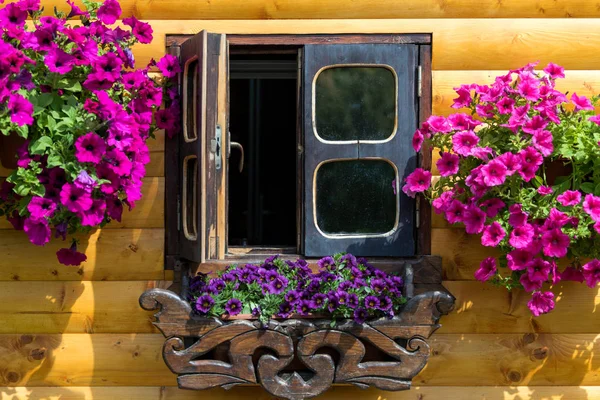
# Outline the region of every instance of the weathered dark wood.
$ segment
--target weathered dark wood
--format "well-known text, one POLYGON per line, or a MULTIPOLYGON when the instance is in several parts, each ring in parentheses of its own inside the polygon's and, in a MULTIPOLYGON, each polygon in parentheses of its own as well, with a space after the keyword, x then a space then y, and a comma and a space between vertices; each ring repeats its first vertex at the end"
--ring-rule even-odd
MULTIPOLYGON (((419 45, 419 64, 421 67, 421 95, 419 99, 419 126, 428 119, 432 112, 432 77, 431 64, 432 60, 431 45, 419 45)), ((431 254, 431 204, 420 194, 417 199, 419 225, 417 229, 417 254, 431 254)), ((428 145, 424 145, 419 154, 419 166, 424 169, 430 171, 432 163, 432 150, 428 145)))
MULTIPOLYGON (((310 44, 340 44, 361 43, 384 44, 430 44, 432 40, 431 34, 338 34, 334 35, 320 34, 315 35, 305 34, 291 35, 293 34, 265 35, 228 35, 228 39, 231 45, 258 45, 299 46, 310 44)), ((167 35, 166 43, 168 45, 181 43, 192 35, 167 35)))
POLYGON ((167 338, 163 352, 165 361, 171 370, 178 375, 178 386, 187 389, 228 388, 241 384, 261 384, 271 395, 292 400, 311 398, 323 393, 334 383, 349 383, 363 388, 374 386, 384 390, 405 390, 410 388, 412 378, 425 367, 429 354, 429 346, 426 340, 439 326, 438 322, 441 315, 452 308, 454 298, 445 292, 437 291, 424 293, 411 298, 392 320, 385 318, 358 324, 350 320, 338 321, 333 328, 329 320, 303 320, 295 319, 280 321, 271 320, 264 326, 258 321, 233 320, 225 322, 215 318, 203 318, 193 314, 189 304, 173 293, 162 289, 150 289, 139 298, 141 306, 148 310, 159 309, 155 324, 167 338), (386 356, 378 361, 364 360, 370 349, 386 356), (303 369, 311 370, 310 379, 303 369), (333 349, 335 356, 325 349, 333 349), (228 348, 225 354, 220 348, 228 348))

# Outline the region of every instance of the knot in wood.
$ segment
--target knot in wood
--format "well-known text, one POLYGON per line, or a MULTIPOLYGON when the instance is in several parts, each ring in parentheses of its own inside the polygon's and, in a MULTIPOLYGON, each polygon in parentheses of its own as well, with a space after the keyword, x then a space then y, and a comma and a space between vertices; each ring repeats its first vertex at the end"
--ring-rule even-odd
POLYGON ((520 382, 522 378, 521 372, 520 374, 518 371, 510 371, 508 374, 508 378, 510 382, 515 382, 513 383, 520 382))
POLYGON ((548 355, 548 348, 546 347, 539 347, 541 348, 537 348, 532 351, 532 357, 539 360, 545 359, 548 355))

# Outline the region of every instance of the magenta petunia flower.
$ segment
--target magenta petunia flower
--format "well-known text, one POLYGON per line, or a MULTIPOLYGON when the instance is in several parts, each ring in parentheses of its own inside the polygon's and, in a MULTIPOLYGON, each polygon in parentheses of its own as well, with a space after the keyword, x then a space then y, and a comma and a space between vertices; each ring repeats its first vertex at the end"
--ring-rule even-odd
POLYGON ((123 23, 131 27, 132 28, 132 32, 135 37, 140 43, 145 44, 151 43, 153 36, 153 30, 149 24, 138 20, 133 16, 132 17, 123 19, 123 23))
POLYGON ((532 224, 527 224, 514 228, 510 235, 509 242, 510 245, 517 249, 525 249, 531 245, 534 237, 535 232, 532 224))
POLYGON ((596 115, 589 117, 588 120, 598 125, 600 125, 600 115, 596 115))
POLYGON ((487 164, 482 167, 481 171, 484 182, 488 187, 497 186, 503 184, 506 178, 507 174, 507 168, 500 160, 494 159, 487 164))
POLYGON ((465 212, 466 210, 466 206, 458 200, 453 200, 446 209, 445 213, 445 217, 448 222, 452 224, 459 223, 463 221, 465 212))
POLYGON ((100 199, 94 199, 90 208, 86 211, 80 214, 81 220, 81 224, 84 226, 93 226, 100 225, 104 219, 106 210, 106 204, 104 200, 100 199))
POLYGON ((519 155, 521 159, 521 163, 522 169, 527 166, 536 167, 540 166, 543 162, 543 156, 533 147, 529 146, 521 151, 519 155))
POLYGON ((480 206, 485 208, 486 210, 486 215, 491 218, 494 218, 498 213, 501 209, 505 207, 505 203, 500 199, 496 198, 492 198, 487 200, 486 200, 481 203, 480 206))
POLYGON ((472 150, 479 142, 479 138, 474 132, 470 131, 462 131, 455 134, 452 139, 453 147, 454 152, 461 155, 466 157, 470 155, 472 150))
POLYGON ((49 242, 51 235, 51 230, 46 219, 44 218, 37 219, 33 218, 26 218, 24 221, 23 229, 28 236, 31 243, 35 245, 42 246, 49 242))
POLYGON ((114 220, 121 222, 121 218, 123 210, 123 204, 118 198, 117 196, 107 198, 106 203, 106 210, 109 217, 114 220))
POLYGON ((494 257, 488 257, 480 263, 480 267, 474 274, 476 279, 482 282, 485 282, 495 275, 497 271, 496 261, 494 257))
POLYGON ((551 271, 551 264, 547 261, 541 258, 535 258, 527 264, 527 272, 530 281, 539 281, 543 282, 547 281, 549 275, 551 271))
POLYGON ((570 240, 569 236, 565 234, 559 229, 554 229, 543 234, 542 237, 543 251, 546 256, 550 257, 554 257, 561 258, 566 256, 568 248, 570 244, 570 240))
POLYGON ((131 172, 132 164, 130 160, 124 152, 117 150, 112 150, 106 153, 106 159, 109 167, 113 172, 119 176, 127 175, 131 172))
POLYGON ((133 137, 128 133, 122 130, 116 129, 115 130, 112 126, 108 131, 109 134, 107 140, 107 144, 121 151, 127 151, 130 147, 133 142, 133 137))
POLYGON ((583 96, 578 96, 575 91, 571 97, 571 101, 575 106, 575 111, 584 110, 594 110, 594 108, 591 102, 587 97, 583 96))
POLYGON ((507 267, 513 271, 522 270, 526 270, 527 266, 533 259, 533 254, 526 250, 514 250, 506 255, 507 261, 507 267))
POLYGON ((519 281, 525 290, 525 291, 530 292, 541 289, 542 285, 543 285, 543 281, 535 280, 531 280, 529 274, 526 273, 521 275, 519 281))
POLYGON ((554 150, 553 141, 553 137, 551 132, 544 130, 533 133, 533 139, 532 141, 534 148, 538 150, 544 156, 550 156, 554 150))
POLYGON ((561 78, 565 78, 564 69, 564 68, 558 65, 553 63, 549 63, 543 70, 544 72, 548 74, 550 78, 554 79, 561 78))
POLYGON ((532 79, 526 79, 528 80, 523 80, 519 82, 517 86, 518 93, 522 96, 527 100, 532 101, 536 101, 540 99, 539 81, 532 79))
POLYGON ((456 109, 460 108, 469 107, 472 101, 471 90, 471 85, 462 85, 459 87, 454 89, 457 94, 458 94, 458 98, 453 99, 453 103, 451 107, 456 109))
POLYGON ((76 213, 81 213, 90 209, 92 206, 93 201, 90 194, 85 190, 79 188, 73 184, 68 183, 63 185, 62 189, 60 193, 60 199, 62 204, 70 211, 76 213))
POLYGON ((447 120, 450 124, 453 130, 464 131, 468 131, 473 129, 481 124, 481 122, 474 119, 468 114, 460 113, 456 113, 448 116, 447 120))
POLYGON ((509 207, 509 219, 508 221, 510 226, 514 228, 522 226, 527 222, 528 214, 522 211, 522 204, 514 204, 509 207))
POLYGON ((101 161, 106 149, 105 141, 100 136, 93 132, 91 132, 79 137, 75 142, 75 146, 76 150, 75 155, 78 161, 82 163, 88 162, 93 164, 97 164, 101 161))
POLYGON ((514 103, 515 103, 513 99, 509 97, 503 97, 501 100, 496 103, 496 106, 500 114, 509 114, 513 111, 514 107, 514 103))
POLYGON ((581 283, 585 281, 585 278, 583 274, 582 270, 579 269, 572 266, 568 266, 570 267, 565 268, 563 272, 561 274, 561 279, 564 281, 575 281, 581 283))
POLYGON ((83 83, 83 87, 91 91, 97 91, 110 89, 112 87, 115 80, 112 74, 100 71, 88 74, 87 79, 83 83))
POLYGON ((421 168, 418 168, 406 178, 406 186, 408 191, 415 193, 422 192, 426 190, 430 187, 431 183, 431 172, 425 170, 421 168))
POLYGON ((75 5, 73 1, 69 0, 67 0, 67 4, 72 8, 67 16, 67 19, 74 18, 72 17, 79 16, 89 16, 89 12, 81 10, 77 5, 75 5))
POLYGON ((60 74, 65 74, 71 71, 75 62, 75 58, 62 50, 57 48, 52 48, 47 54, 44 59, 44 61, 50 72, 54 72, 60 74))
POLYGON ((4 8, 0 10, 0 28, 18 28, 23 27, 28 15, 26 10, 22 9, 18 3, 10 3, 12 4, 7 4, 4 8))
POLYGON ((96 72, 104 73, 110 76, 114 80, 119 79, 121 71, 123 62, 114 52, 109 52, 105 54, 97 58, 97 59, 94 63, 94 68, 96 72))
POLYGON ((468 234, 476 234, 481 233, 484 227, 486 216, 485 212, 475 205, 470 205, 466 207, 463 218, 463 222, 465 225, 465 229, 468 234))
POLYGON ((441 176, 448 176, 453 175, 457 173, 459 169, 459 157, 454 154, 445 152, 441 154, 441 158, 437 161, 436 165, 441 176))
POLYGON ((532 135, 543 130, 547 127, 548 123, 548 122, 544 120, 541 116, 537 115, 533 117, 529 120, 530 121, 525 122, 522 127, 523 132, 528 133, 532 135))
POLYGON ((115 23, 118 18, 120 17, 121 13, 121 8, 117 0, 105 0, 105 2, 98 8, 97 12, 97 16, 100 21, 105 24, 109 25, 115 23))
POLYGON ((438 197, 432 201, 432 206, 437 214, 440 214, 446 211, 451 202, 453 198, 453 191, 449 190, 444 192, 438 197))
POLYGON ((549 195, 553 193, 553 191, 552 187, 548 186, 540 186, 537 190, 538 193, 543 196, 549 195))
POLYGON ((595 196, 592 194, 587 194, 584 200, 583 204, 583 208, 585 212, 589 214, 592 219, 596 222, 600 221, 600 197, 595 196))
POLYGON ((32 103, 20 94, 11 94, 9 98, 7 106, 10 111, 11 117, 11 122, 12 122, 20 126, 27 125, 31 125, 33 122, 33 111, 34 111, 32 103))
POLYGON ((507 152, 497 157, 497 160, 501 161, 505 166, 507 170, 507 176, 511 176, 521 168, 521 159, 519 155, 514 154, 510 152, 507 152))
POLYGON ((531 300, 527 304, 529 308, 533 315, 537 317, 541 315, 549 312, 553 310, 555 306, 554 298, 554 294, 548 291, 544 292, 537 291, 533 293, 531 300))
MULTIPOLYGON (((177 123, 178 116, 173 113, 168 109, 160 109, 154 114, 156 122, 157 127, 161 129, 169 129, 172 125, 177 123)), ((419 150, 414 150, 417 151, 419 150)))
POLYGON ((582 268, 582 273, 587 285, 593 289, 600 281, 600 260, 595 259, 585 264, 582 268))
MULTIPOLYGON (((424 141, 424 136, 420 129, 417 129, 414 134, 413 136, 412 143, 413 148, 415 152, 419 152, 424 141)), ((158 124, 158 116, 157 118, 157 126, 158 124)))
POLYGON ((506 231, 502 227, 499 222, 495 221, 489 225, 484 228, 481 240, 483 246, 491 247, 495 247, 503 240, 506 235, 506 231))
POLYGON ((31 218, 35 219, 48 218, 52 217, 56 209, 56 203, 46 198, 35 196, 29 201, 27 208, 31 215, 31 218))
POLYGON ((87 256, 83 253, 77 251, 77 245, 74 240, 70 248, 63 248, 58 250, 56 254, 59 262, 64 265, 71 266, 79 266, 83 262, 87 261, 87 256))
POLYGON ((451 126, 447 118, 442 116, 434 116, 429 117, 426 122, 428 124, 430 132, 435 133, 447 133, 452 130, 451 126))
POLYGON ((160 59, 156 64, 162 74, 166 77, 170 78, 175 77, 175 75, 181 71, 178 59, 174 55, 167 54, 160 59))

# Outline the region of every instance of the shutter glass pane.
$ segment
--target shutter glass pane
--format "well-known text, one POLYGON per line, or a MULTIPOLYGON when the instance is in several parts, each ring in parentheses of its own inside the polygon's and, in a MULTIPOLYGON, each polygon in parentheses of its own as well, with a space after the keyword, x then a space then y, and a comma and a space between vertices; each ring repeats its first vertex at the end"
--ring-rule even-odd
POLYGON ((390 231, 395 227, 397 218, 397 205, 396 196, 393 192, 392 183, 396 176, 394 167, 385 160, 346 160, 323 163, 318 169, 316 176, 316 215, 317 225, 321 231, 327 234, 382 234, 390 231))
POLYGON ((396 80, 393 71, 386 67, 335 67, 322 70, 318 75, 315 84, 315 116, 316 130, 319 137, 325 140, 334 141, 363 140, 384 140, 390 137, 395 131, 396 119, 396 80))
POLYGON ((197 122, 197 104, 198 72, 198 59, 196 58, 186 63, 184 70, 183 83, 183 106, 184 138, 186 142, 197 140, 197 132, 196 128, 197 122))
POLYGON ((183 229, 185 237, 189 240, 195 240, 197 237, 197 223, 198 201, 197 197, 198 173, 198 160, 196 156, 190 156, 184 159, 183 174, 183 229))

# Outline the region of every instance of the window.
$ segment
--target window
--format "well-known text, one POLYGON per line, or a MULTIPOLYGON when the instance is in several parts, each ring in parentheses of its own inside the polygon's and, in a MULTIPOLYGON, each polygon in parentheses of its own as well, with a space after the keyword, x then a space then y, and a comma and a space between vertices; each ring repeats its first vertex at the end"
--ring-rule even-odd
POLYGON ((241 257, 245 254, 287 252, 314 258, 343 251, 364 256, 406 257, 427 253, 428 233, 419 232, 418 219, 430 211, 401 192, 393 193, 393 182, 402 180, 419 165, 426 167, 430 159, 427 154, 416 155, 411 145, 412 135, 418 123, 430 113, 430 95, 421 96, 421 65, 426 65, 425 90, 430 91, 430 35, 402 35, 324 36, 296 35, 254 36, 211 34, 204 31, 191 37, 169 37, 172 52, 180 55, 182 71, 179 81, 182 104, 182 133, 177 139, 167 144, 166 176, 167 180, 167 255, 197 262, 241 257))

